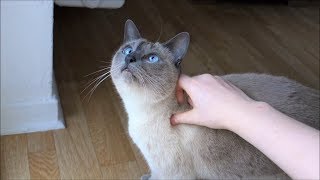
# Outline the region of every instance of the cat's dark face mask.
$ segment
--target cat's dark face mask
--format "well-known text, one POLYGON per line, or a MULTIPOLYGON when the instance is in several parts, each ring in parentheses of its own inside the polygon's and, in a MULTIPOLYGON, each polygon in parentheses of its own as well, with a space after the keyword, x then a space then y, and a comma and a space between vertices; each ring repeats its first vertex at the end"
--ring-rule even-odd
POLYGON ((114 81, 120 81, 121 78, 129 88, 130 87, 137 85, 145 89, 151 89, 155 92, 162 95, 167 94, 175 88, 177 80, 181 71, 181 65, 182 59, 186 53, 189 43, 189 34, 185 32, 181 33, 164 43, 160 43, 158 42, 154 43, 141 38, 140 34, 133 22, 129 19, 125 25, 124 42, 115 55, 112 64, 112 77, 114 81), (120 67, 120 71, 116 69, 120 67))
MULTIPOLYGON (((177 69, 180 69, 180 65, 182 61, 182 59, 185 55, 187 51, 189 44, 190 38, 189 33, 185 32, 183 32, 178 34, 169 40, 161 44, 165 47, 168 48, 174 57, 173 62, 177 69)), ((124 43, 142 38, 137 28, 133 22, 134 21, 128 20, 127 20, 125 24, 124 33, 124 43)))

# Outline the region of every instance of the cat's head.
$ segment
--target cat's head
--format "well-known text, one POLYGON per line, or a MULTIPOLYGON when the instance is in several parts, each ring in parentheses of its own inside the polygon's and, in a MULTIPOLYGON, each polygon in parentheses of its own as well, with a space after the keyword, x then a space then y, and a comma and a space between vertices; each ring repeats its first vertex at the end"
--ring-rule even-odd
POLYGON ((111 72, 112 79, 118 90, 120 95, 125 94, 148 96, 148 98, 160 100, 173 92, 175 88, 180 71, 180 64, 187 51, 189 43, 189 34, 185 32, 180 33, 164 43, 152 42, 142 38, 136 26, 131 20, 127 20, 125 24, 124 33, 124 39, 123 43, 114 56, 112 61, 111 72))

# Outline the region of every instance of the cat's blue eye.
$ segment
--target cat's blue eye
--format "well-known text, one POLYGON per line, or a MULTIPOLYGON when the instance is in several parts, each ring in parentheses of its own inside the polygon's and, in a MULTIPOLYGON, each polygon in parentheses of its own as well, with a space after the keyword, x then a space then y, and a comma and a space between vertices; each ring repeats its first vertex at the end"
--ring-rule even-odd
POLYGON ((132 54, 133 49, 131 47, 127 47, 123 49, 122 53, 126 55, 130 54, 131 52, 132 54))
POLYGON ((148 62, 153 63, 154 63, 159 61, 159 57, 155 55, 150 55, 148 59, 148 62))

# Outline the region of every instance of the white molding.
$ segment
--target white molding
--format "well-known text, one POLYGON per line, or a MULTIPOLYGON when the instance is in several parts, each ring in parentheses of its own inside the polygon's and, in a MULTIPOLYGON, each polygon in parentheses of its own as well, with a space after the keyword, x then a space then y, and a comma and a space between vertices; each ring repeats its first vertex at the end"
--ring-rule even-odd
POLYGON ((62 112, 59 101, 54 97, 50 100, 35 102, 20 103, 7 105, 1 105, 1 135, 17 134, 41 131, 45 131, 49 130, 66 128, 65 127, 62 112))

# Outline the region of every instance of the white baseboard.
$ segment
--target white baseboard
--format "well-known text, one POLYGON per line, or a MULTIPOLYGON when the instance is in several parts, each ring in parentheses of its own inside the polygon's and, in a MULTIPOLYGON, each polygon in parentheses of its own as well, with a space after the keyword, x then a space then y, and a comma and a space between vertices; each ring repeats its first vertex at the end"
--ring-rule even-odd
POLYGON ((41 131, 45 131, 49 130, 65 128, 62 112, 59 101, 53 95, 52 99, 39 101, 38 102, 18 103, 7 105, 1 105, 1 135, 17 134, 41 131))

